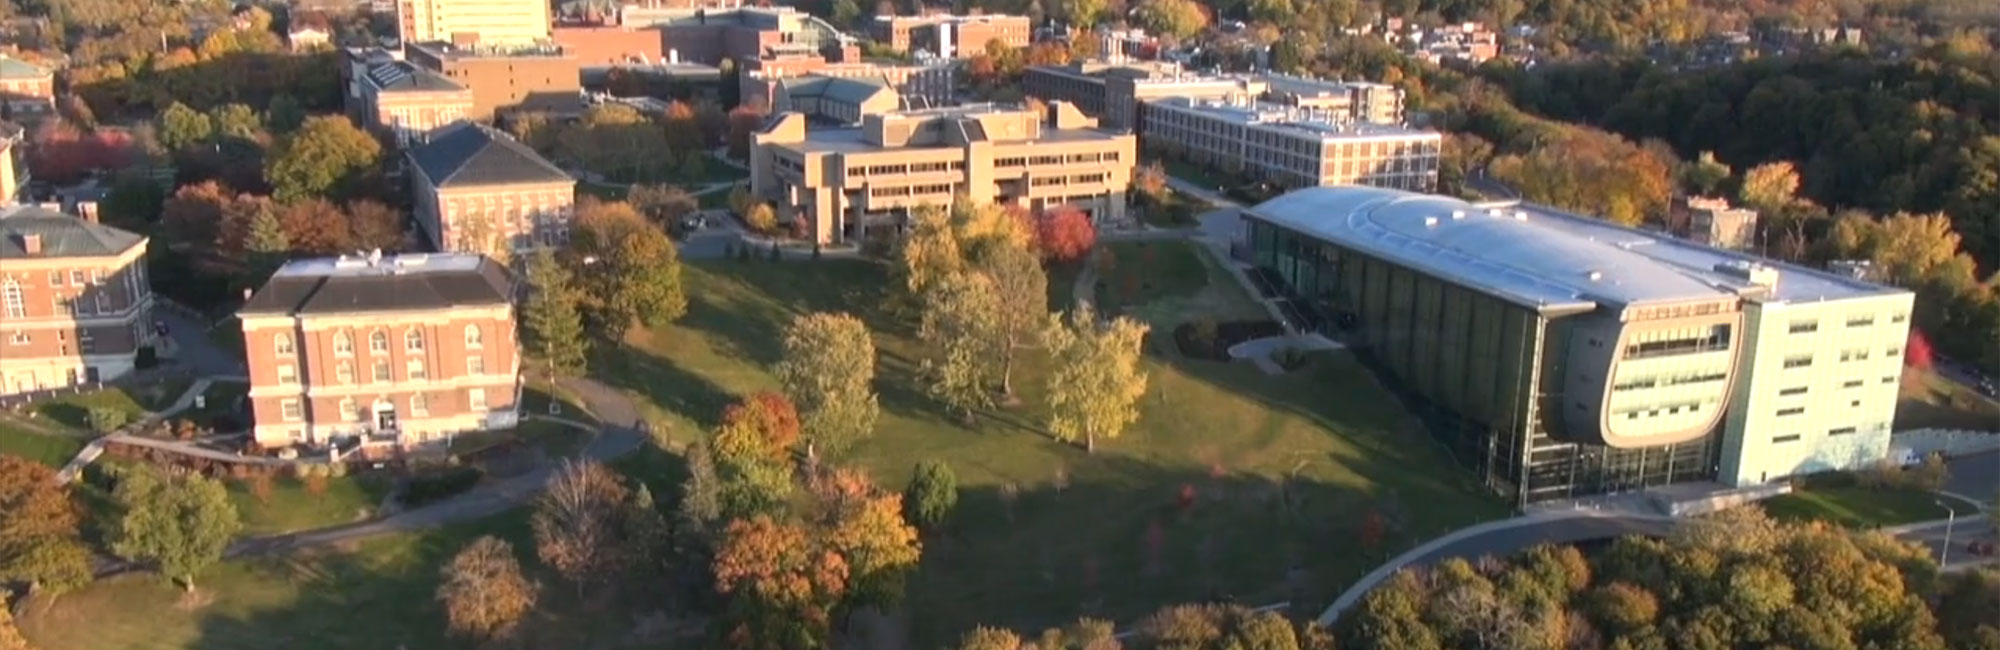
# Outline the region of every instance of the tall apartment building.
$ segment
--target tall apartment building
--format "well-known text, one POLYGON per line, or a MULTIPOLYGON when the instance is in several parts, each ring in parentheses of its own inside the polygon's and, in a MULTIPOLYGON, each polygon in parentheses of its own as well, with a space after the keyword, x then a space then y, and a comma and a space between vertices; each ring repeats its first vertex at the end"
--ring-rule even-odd
POLYGON ((1027 109, 981 105, 864 115, 860 128, 808 128, 806 115, 779 113, 753 138, 751 186, 756 195, 777 204, 782 215, 804 220, 816 242, 835 242, 863 236, 869 229, 899 227, 908 210, 925 205, 950 205, 961 196, 1039 210, 1065 204, 1078 206, 1100 220, 1121 221, 1136 154, 1135 136, 1101 131, 1071 105, 1051 102, 1046 115, 1027 109))
POLYGON ((20 120, 53 113, 53 73, 50 69, 8 56, 0 54, 0 106, 4 106, 7 119, 20 120))
POLYGON ((1377 188, 1348 186, 1297 190, 1245 211, 1249 260, 1285 291, 1298 324, 1327 333, 1375 361, 1387 380, 1428 413, 1436 437, 1498 492, 1521 504, 1698 481, 1747 486, 1820 471, 1864 468, 1886 457, 1912 293, 1527 204, 1472 204, 1452 198, 1377 188))
POLYGON ((1724 198, 1680 196, 1675 198, 1670 210, 1677 228, 1685 230, 1674 234, 1689 238, 1698 243, 1727 249, 1746 250, 1754 246, 1758 212, 1747 208, 1734 207, 1724 198))
POLYGON ((558 47, 543 45, 525 46, 457 45, 441 42, 406 43, 405 57, 408 61, 438 74, 470 91, 473 99, 468 118, 482 122, 492 120, 497 112, 516 110, 542 111, 561 114, 580 113, 583 107, 580 63, 558 47))
POLYGON ((139 350, 152 341, 152 295, 145 272, 147 238, 84 218, 55 212, 42 207, 15 205, 0 210, 0 393, 14 393, 115 379, 134 370, 139 350))
POLYGON ((424 140, 431 131, 470 117, 474 106, 473 93, 466 88, 432 71, 401 61, 390 61, 374 65, 359 77, 356 111, 364 126, 404 147, 424 140))
POLYGON ((954 105, 957 88, 958 65, 942 61, 925 64, 891 65, 871 63, 831 63, 816 61, 803 65, 760 60, 743 65, 740 76, 739 97, 742 102, 767 106, 774 105, 775 87, 784 80, 800 78, 881 79, 901 98, 899 108, 928 108, 954 105))
POLYGON ((1442 134, 1392 125, 1347 122, 1318 111, 1259 103, 1234 103, 1178 97, 1148 101, 1143 131, 1146 147, 1291 188, 1327 185, 1356 184, 1424 192, 1436 189, 1442 134))
POLYGON ((239 309, 245 357, 249 369, 254 439, 262 445, 319 444, 356 436, 365 444, 408 448, 439 440, 452 433, 514 426, 520 390, 519 360, 512 301, 514 289, 506 269, 479 255, 410 254, 384 257, 378 253, 370 256, 298 260, 285 265, 239 309))
POLYGON ((525 45, 549 40, 551 27, 550 3, 543 0, 396 0, 398 33, 403 43, 442 42, 469 45, 476 43, 491 45, 525 45))
POLYGON ((1032 40, 1032 23, 1027 16, 984 14, 959 16, 946 13, 934 13, 918 16, 877 16, 869 26, 870 37, 899 51, 912 52, 924 51, 943 59, 969 58, 983 53, 989 42, 997 41, 1009 48, 1026 47, 1032 40))
POLYGON ((408 151, 416 207, 414 218, 432 250, 477 253, 508 260, 515 253, 567 243, 575 196, 575 179, 507 134, 482 125, 462 121, 432 133, 427 142, 408 151))

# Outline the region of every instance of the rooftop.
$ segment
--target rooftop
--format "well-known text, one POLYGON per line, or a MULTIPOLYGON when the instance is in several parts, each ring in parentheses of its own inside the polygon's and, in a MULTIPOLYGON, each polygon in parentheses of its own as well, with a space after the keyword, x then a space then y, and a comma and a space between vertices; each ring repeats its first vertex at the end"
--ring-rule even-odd
POLYGON ((28 62, 8 56, 0 55, 0 79, 35 79, 52 75, 50 70, 28 62))
POLYGON ((443 60, 452 60, 494 58, 558 58, 567 56, 559 46, 553 45, 484 44, 466 46, 459 46, 440 41, 413 43, 412 46, 443 60))
POLYGON ((1281 129, 1319 136, 1324 139, 1393 137, 1427 135, 1439 135, 1434 131, 1407 127, 1399 125, 1362 122, 1336 118, 1331 113, 1304 108, 1260 102, 1233 102, 1183 97, 1170 97, 1145 101, 1150 105, 1162 105, 1196 112, 1239 124, 1281 129))
POLYGON ((143 236, 38 206, 17 205, 0 208, 0 260, 42 259, 116 256, 146 241, 143 236), (23 246, 24 239, 31 236, 40 238, 40 253, 30 255, 23 246))
POLYGON ((239 310, 239 314, 318 314, 425 310, 467 306, 498 305, 511 302, 512 281, 504 267, 477 254, 411 254, 383 256, 378 251, 371 255, 301 260, 286 264, 239 310))
POLYGON ((1601 304, 1666 303, 1734 295, 1770 302, 1813 302, 1904 292, 1826 272, 1719 249, 1532 204, 1474 204, 1448 197, 1361 186, 1337 186, 1300 189, 1248 209, 1249 216, 1433 274, 1518 304, 1543 310, 1589 309, 1601 304), (1745 281, 1740 270, 1753 265, 1777 269, 1778 281, 1766 291, 1745 281))
POLYGON ((574 181, 571 176, 507 134, 482 125, 462 121, 441 128, 431 134, 429 141, 410 150, 409 155, 416 167, 437 187, 487 186, 574 181))
POLYGON ((412 92, 461 91, 466 90, 463 86, 431 71, 402 61, 392 61, 373 65, 366 75, 372 85, 383 92, 412 92))

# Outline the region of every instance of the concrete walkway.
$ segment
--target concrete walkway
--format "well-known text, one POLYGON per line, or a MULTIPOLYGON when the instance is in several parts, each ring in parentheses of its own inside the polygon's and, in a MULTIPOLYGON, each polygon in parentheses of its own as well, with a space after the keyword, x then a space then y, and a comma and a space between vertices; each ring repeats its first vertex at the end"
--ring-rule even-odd
MULTIPOLYGON (((143 431, 160 422, 192 407, 194 400, 205 392, 216 380, 204 377, 195 381, 184 393, 165 409, 158 412, 152 412, 116 432, 93 440, 84 446, 73 459, 57 472, 57 484, 66 484, 72 481, 91 463, 102 454, 105 444, 112 442, 143 444, 147 446, 163 442, 133 436, 130 432, 143 431)), ((229 460, 242 460, 233 456, 224 455, 229 460)), ((202 452, 220 454, 202 448, 202 452)), ((179 446, 188 443, 174 443, 179 446)))
POLYGON ((1248 359, 1257 365, 1260 370, 1270 375, 1281 375, 1289 372, 1272 357, 1281 350, 1290 349, 1302 352, 1321 350, 1336 350, 1345 347, 1340 344, 1317 334, 1303 334, 1260 338, 1242 342, 1230 347, 1226 353, 1233 359, 1248 359))

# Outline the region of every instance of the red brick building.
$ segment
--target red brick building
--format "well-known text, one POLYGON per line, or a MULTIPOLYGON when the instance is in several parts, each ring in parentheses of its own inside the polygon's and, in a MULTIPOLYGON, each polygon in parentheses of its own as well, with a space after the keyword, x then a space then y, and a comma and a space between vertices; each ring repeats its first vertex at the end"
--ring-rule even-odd
POLYGON ((146 237, 37 206, 10 206, 0 213, 0 395, 113 379, 133 371, 139 350, 151 343, 153 298, 145 273, 146 237))

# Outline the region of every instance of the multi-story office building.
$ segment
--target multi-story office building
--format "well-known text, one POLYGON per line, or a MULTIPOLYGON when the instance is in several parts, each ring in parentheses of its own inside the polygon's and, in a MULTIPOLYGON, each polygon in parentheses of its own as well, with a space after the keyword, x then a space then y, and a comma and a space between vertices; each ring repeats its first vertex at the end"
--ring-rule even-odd
POLYGON ((373 65, 359 80, 356 112, 361 118, 364 126, 405 147, 425 139, 431 131, 470 117, 474 103, 472 91, 432 71, 401 61, 389 61, 373 65))
POLYGON ((919 16, 877 16, 869 27, 870 37, 897 50, 908 52, 924 51, 943 59, 969 58, 984 53, 988 43, 996 41, 1009 48, 1026 47, 1030 43, 1032 35, 1031 23, 1027 16, 983 14, 961 16, 944 13, 932 13, 919 16))
POLYGON ((41 66, 8 56, 0 55, 0 102, 4 102, 8 119, 20 120, 53 113, 53 72, 41 66))
POLYGON ((776 86, 787 79, 820 77, 848 79, 881 80, 901 98, 898 108, 929 108, 949 106, 955 103, 957 89, 958 65, 942 61, 925 64, 891 65, 868 63, 829 63, 819 60, 800 65, 790 62, 759 60, 744 65, 740 74, 739 97, 742 103, 772 107, 776 86))
POLYGON ((1145 146, 1152 151, 1159 151, 1291 188, 1344 184, 1357 184, 1415 191, 1432 191, 1436 188, 1443 135, 1394 125, 1349 122, 1320 111, 1259 103, 1211 101, 1176 97, 1149 101, 1144 116, 1145 146))
POLYGON ((400 37, 403 43, 442 42, 466 45, 477 43, 492 45, 526 45, 549 40, 551 27, 550 4, 543 0, 396 0, 396 10, 400 37))
POLYGON ((810 76, 784 79, 778 82, 776 95, 771 108, 776 112, 797 112, 822 121, 839 124, 858 125, 866 115, 893 112, 901 109, 899 95, 892 90, 885 79, 851 78, 837 78, 810 76))
POLYGON ((818 58, 824 61, 859 61, 858 43, 821 19, 789 7, 669 7, 647 8, 627 6, 621 10, 620 23, 625 28, 655 30, 660 34, 663 54, 675 60, 720 65, 725 59, 741 64, 748 61, 791 56, 818 58))
POLYGON ((152 341, 152 296, 145 272, 147 238, 84 218, 55 212, 39 206, 0 207, 0 393, 14 393, 114 379, 133 371, 140 350, 152 341))
POLYGON ((1058 102, 1049 104, 1046 116, 1027 109, 982 105, 863 115, 860 128, 808 128, 806 116, 798 113, 777 114, 753 137, 751 185, 756 195, 776 203, 782 215, 804 220, 816 241, 829 242, 859 237, 869 229, 898 227, 909 209, 929 205, 949 205, 961 197, 1038 209, 1067 204, 1078 206, 1100 220, 1121 221, 1136 154, 1134 135, 1103 132, 1072 106, 1058 102))
POLYGON ((255 440, 264 445, 319 444, 355 436, 365 443, 407 448, 442 439, 451 433, 514 426, 520 387, 510 274, 497 263, 477 255, 411 254, 383 257, 379 255, 301 260, 285 264, 239 311, 249 376, 255 440))
POLYGON ((1402 124, 1405 114, 1404 93, 1392 85, 1364 82, 1349 82, 1276 74, 1257 77, 1263 84, 1259 98, 1266 103, 1314 110, 1347 121, 1372 124, 1402 124))
POLYGON ((462 121, 432 133, 427 142, 410 150, 407 154, 412 172, 416 208, 414 218, 433 250, 477 253, 505 260, 517 252, 567 243, 575 195, 575 179, 505 133, 480 125, 462 121))
POLYGON ((1027 96, 1072 102, 1089 115, 1099 117, 1107 128, 1144 128, 1142 114, 1148 101, 1171 98, 1240 102, 1252 99, 1272 104, 1314 110, 1343 121, 1377 124, 1401 124, 1404 116, 1403 92, 1385 84, 1337 81, 1286 75, 1214 75, 1191 72, 1172 62, 1130 61, 1120 56, 1098 61, 1082 61, 1060 66, 1035 66, 1028 68, 1023 81, 1027 96))
POLYGON ((1289 309, 1300 324, 1342 338, 1424 413, 1438 438, 1493 488, 1520 504, 1709 479, 1742 486, 1820 471, 1866 467, 1887 455, 1911 293, 1536 206, 1513 204, 1476 205, 1446 197, 1347 185, 1298 190, 1245 211, 1250 261, 1290 295, 1289 309))
POLYGON ((1698 243, 1723 248, 1745 250, 1754 246, 1758 213, 1751 209, 1731 206, 1727 199, 1706 197, 1681 196, 1675 198, 1670 210, 1677 235, 1689 238, 1698 243))
POLYGON ((543 45, 523 46, 456 45, 439 42, 408 43, 404 54, 408 61, 438 74, 470 91, 473 98, 469 119, 489 122, 498 111, 525 110, 564 114, 580 112, 583 106, 580 65, 577 59, 556 47, 543 45))

